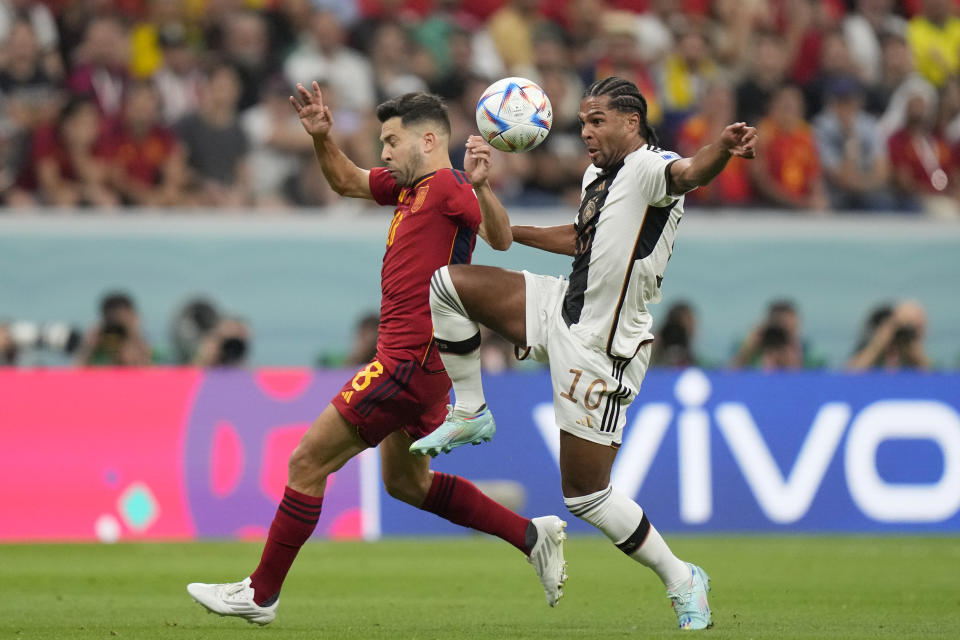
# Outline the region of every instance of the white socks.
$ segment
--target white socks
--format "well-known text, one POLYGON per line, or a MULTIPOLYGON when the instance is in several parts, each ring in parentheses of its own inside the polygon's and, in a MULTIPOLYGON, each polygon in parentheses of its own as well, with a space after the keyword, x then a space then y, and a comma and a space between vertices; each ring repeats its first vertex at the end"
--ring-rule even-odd
POLYGON ((676 558, 658 532, 650 523, 642 509, 636 502, 617 492, 611 486, 604 490, 584 496, 564 499, 565 504, 571 513, 600 529, 619 549, 638 562, 652 569, 659 577, 670 592, 683 591, 691 579, 691 569, 686 563, 676 558))
POLYGON ((458 415, 472 415, 485 405, 481 377, 479 325, 468 318, 467 313, 450 278, 449 271, 445 265, 433 274, 430 284, 430 303, 435 340, 447 373, 451 379, 456 399, 455 409, 458 415))

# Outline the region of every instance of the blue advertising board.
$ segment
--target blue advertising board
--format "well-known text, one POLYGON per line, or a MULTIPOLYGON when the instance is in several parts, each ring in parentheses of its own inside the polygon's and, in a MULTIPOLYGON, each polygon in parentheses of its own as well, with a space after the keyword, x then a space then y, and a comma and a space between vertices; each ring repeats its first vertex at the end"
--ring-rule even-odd
MULTIPOLYGON (((614 487, 637 500, 660 530, 699 532, 868 532, 873 531, 960 532, 960 376, 941 374, 705 373, 694 369, 681 372, 650 372, 627 416, 627 425, 612 476, 614 487)), ((437 459, 432 468, 467 477, 484 487, 508 488, 523 515, 559 514, 570 523, 570 531, 593 530, 566 512, 561 496, 558 457, 559 436, 553 417, 549 376, 541 372, 486 376, 485 391, 499 428, 492 443, 460 449, 437 459)), ((384 534, 433 534, 463 530, 387 497, 381 490, 381 529, 384 534)))

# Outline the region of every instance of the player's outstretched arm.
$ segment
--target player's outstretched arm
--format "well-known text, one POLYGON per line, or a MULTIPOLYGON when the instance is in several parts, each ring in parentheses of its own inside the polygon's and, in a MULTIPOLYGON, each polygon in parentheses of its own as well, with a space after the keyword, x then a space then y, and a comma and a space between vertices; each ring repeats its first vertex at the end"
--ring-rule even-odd
POLYGON ((343 153, 330 136, 333 123, 331 110, 323 102, 322 94, 318 82, 312 82, 312 91, 307 90, 301 83, 297 85, 298 98, 290 95, 290 101, 297 113, 306 132, 312 136, 316 155, 326 179, 335 192, 343 196, 373 199, 369 184, 369 171, 358 167, 343 153))
POLYGON ((513 240, 508 214, 488 183, 488 178, 492 160, 492 149, 481 136, 472 135, 467 139, 464 166, 478 199, 482 215, 481 223, 477 233, 494 249, 503 251, 509 248, 513 240))
POLYGON ((518 243, 549 252, 572 256, 576 255, 576 244, 577 234, 573 224, 548 227, 526 226, 512 226, 513 239, 518 243))
POLYGON ((716 141, 701 148, 693 157, 683 158, 673 163, 670 168, 671 183, 669 187, 672 195, 678 195, 707 184, 722 171, 731 157, 736 156, 752 159, 756 156, 757 130, 741 122, 727 126, 716 141))

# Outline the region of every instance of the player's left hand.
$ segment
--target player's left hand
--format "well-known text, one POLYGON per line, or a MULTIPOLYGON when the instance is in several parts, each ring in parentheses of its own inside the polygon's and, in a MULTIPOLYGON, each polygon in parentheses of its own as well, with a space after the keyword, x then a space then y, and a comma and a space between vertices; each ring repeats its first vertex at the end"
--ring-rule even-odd
POLYGON ((492 161, 492 149, 481 136, 475 135, 471 135, 468 139, 465 145, 466 149, 464 161, 464 167, 469 179, 474 187, 480 187, 484 185, 489 177, 489 173, 492 161))
POLYGON ((751 159, 756 157, 756 147, 758 140, 757 128, 746 125, 743 121, 727 126, 723 131, 720 137, 720 141, 731 155, 751 159))

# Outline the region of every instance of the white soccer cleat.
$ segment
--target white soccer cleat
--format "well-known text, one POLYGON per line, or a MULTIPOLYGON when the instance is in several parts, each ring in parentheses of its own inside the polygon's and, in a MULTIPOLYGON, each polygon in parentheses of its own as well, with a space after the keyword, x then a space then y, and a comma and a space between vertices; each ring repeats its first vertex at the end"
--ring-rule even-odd
POLYGON ((193 583, 187 585, 187 591, 195 600, 209 611, 224 616, 233 616, 243 618, 249 622, 263 626, 268 624, 274 620, 278 604, 278 599, 268 606, 257 605, 254 601, 254 590, 250 585, 252 580, 248 577, 241 582, 217 584, 193 583))
POLYGON ((562 588, 567 578, 566 569, 566 563, 563 553, 563 543, 567 536, 564 530, 568 523, 553 515, 535 518, 531 521, 537 529, 538 538, 527 560, 534 568, 543 586, 547 602, 551 607, 555 606, 563 594, 562 588))

